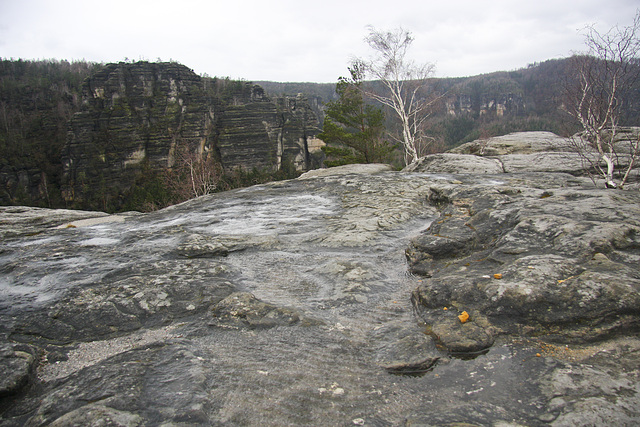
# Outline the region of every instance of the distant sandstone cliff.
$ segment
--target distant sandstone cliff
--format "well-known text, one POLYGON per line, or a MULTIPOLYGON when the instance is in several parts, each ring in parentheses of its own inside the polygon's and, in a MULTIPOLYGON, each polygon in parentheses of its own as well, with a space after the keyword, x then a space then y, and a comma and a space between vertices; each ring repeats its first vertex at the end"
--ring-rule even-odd
POLYGON ((109 64, 86 80, 83 87, 83 108, 70 119, 67 142, 62 152, 63 174, 63 197, 71 204, 96 191, 109 192, 112 198, 130 189, 142 171, 154 171, 173 166, 179 147, 188 147, 203 157, 212 156, 221 163, 226 172, 236 169, 250 170, 254 169, 274 171, 280 169, 285 161, 300 171, 316 166, 312 154, 319 123, 316 115, 303 96, 271 99, 267 97, 261 87, 249 83, 228 81, 200 77, 188 68, 176 63, 157 63, 139 62, 109 64))

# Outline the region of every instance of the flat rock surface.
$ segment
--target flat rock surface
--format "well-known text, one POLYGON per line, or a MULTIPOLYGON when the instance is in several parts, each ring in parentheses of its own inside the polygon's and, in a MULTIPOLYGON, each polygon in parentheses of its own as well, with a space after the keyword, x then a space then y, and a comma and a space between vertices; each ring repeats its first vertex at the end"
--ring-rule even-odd
POLYGON ((427 156, 410 165, 405 168, 405 172, 451 173, 489 174, 496 174, 504 172, 501 162, 495 159, 486 158, 464 154, 444 153, 440 153, 427 156))
POLYGON ((546 152, 562 152, 571 150, 571 146, 567 139, 550 132, 537 131, 539 132, 517 132, 502 136, 476 140, 462 145, 451 150, 450 153, 461 154, 472 154, 482 156, 498 156, 514 154, 530 154, 546 152))
POLYGON ((632 425, 640 416, 640 342, 637 338, 640 246, 640 195, 633 191, 596 190, 588 180, 558 173, 457 174, 389 171, 382 167, 344 169, 302 179, 267 184, 203 197, 153 213, 65 226, 73 222, 107 215, 12 208, 0 210, 0 369, 16 374, 0 383, 0 426, 74 425, 451 425, 632 425))
MULTIPOLYGON (((588 170, 597 176, 598 172, 592 167, 585 169, 587 165, 593 165, 599 163, 596 155, 589 155, 589 160, 578 155, 573 138, 564 138, 549 132, 517 132, 502 136, 476 140, 462 145, 447 152, 427 156, 408 166, 404 171, 435 173, 443 172, 452 173, 486 174, 534 172, 567 173, 576 176, 588 176, 588 170)), ((628 150, 628 143, 618 145, 618 162, 622 165, 628 165, 628 157, 623 156, 628 150)), ((637 139, 638 128, 624 128, 626 132, 620 134, 631 135, 632 140, 637 139)), ((633 169, 638 170, 638 165, 633 169)))

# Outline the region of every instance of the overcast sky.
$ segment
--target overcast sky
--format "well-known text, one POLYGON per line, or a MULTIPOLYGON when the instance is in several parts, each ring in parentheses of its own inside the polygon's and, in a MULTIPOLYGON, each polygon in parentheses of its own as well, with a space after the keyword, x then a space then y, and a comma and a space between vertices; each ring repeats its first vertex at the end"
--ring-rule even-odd
POLYGON ((639 5, 637 0, 348 0, 98 0, 0 0, 0 58, 85 60, 99 62, 115 62, 125 60, 175 60, 191 68, 197 73, 250 80, 333 82, 346 73, 346 68, 353 55, 365 57, 370 53, 363 40, 369 24, 381 30, 403 27, 416 37, 409 54, 415 61, 436 63, 436 76, 455 77, 522 68, 533 62, 568 56, 583 49, 583 37, 578 31, 591 23, 603 31, 617 24, 629 25, 639 5))

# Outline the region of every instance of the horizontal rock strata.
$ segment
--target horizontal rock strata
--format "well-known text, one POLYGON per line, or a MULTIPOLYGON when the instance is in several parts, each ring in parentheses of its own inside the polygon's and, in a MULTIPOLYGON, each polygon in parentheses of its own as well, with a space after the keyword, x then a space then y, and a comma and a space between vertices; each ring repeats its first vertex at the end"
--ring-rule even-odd
POLYGON ((288 165, 298 170, 307 170, 318 165, 309 146, 318 132, 319 118, 303 96, 269 99, 258 85, 228 82, 219 89, 215 80, 200 77, 187 67, 174 63, 138 63, 107 64, 87 79, 83 86, 83 107, 70 119, 68 137, 62 153, 63 175, 63 194, 66 200, 79 206, 92 205, 102 197, 102 206, 112 204, 137 185, 143 184, 150 174, 176 166, 186 151, 193 153, 200 159, 214 158, 228 172, 238 169, 274 172, 288 165))

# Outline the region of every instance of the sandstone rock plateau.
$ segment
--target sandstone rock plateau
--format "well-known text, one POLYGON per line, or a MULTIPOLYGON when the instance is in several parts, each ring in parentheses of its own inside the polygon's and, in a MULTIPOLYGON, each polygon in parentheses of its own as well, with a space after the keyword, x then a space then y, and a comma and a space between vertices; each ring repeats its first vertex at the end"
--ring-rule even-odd
POLYGON ((485 158, 458 152, 424 160, 421 166, 397 173, 382 165, 343 167, 304 174, 301 178, 206 196, 153 213, 109 215, 87 212, 10 207, 0 210, 0 424, 5 425, 407 425, 634 425, 640 418, 640 340, 636 337, 640 324, 640 192, 597 189, 591 181, 540 160, 555 158, 557 136, 538 134, 517 134, 482 142, 485 158))

